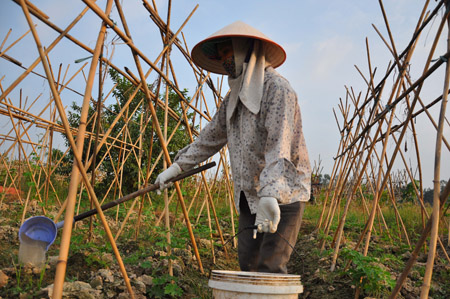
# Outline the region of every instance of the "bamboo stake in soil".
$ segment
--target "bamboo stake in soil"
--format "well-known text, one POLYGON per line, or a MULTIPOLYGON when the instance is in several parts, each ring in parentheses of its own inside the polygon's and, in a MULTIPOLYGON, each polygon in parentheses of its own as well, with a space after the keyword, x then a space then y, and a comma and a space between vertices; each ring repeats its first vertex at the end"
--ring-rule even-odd
MULTIPOLYGON (((442 138, 444 126, 444 122, 448 97, 450 78, 450 64, 447 60, 446 65, 446 69, 444 83, 443 98, 441 102, 441 107, 436 142, 434 172, 434 186, 433 203, 432 222, 428 255, 425 273, 421 290, 420 299, 427 299, 431 283, 431 278, 433 270, 438 234, 440 214, 440 202, 439 198, 440 192, 440 174, 441 158, 442 138)), ((447 38, 447 51, 450 51, 450 32, 447 38)), ((447 25, 450 30, 450 21, 448 13, 447 15, 447 25)), ((450 8, 450 4, 447 0, 446 6, 448 12, 450 8)))
MULTIPOLYGON (((122 38, 124 38, 130 42, 129 45, 133 55, 145 93, 149 106, 152 115, 152 119, 159 139, 166 159, 170 166, 171 160, 158 120, 155 109, 153 105, 144 74, 143 74, 139 59, 136 49, 133 45, 131 40, 129 36, 129 32, 125 28, 127 36, 122 38)), ((183 198, 181 190, 178 183, 176 181, 174 184, 177 191, 178 196, 187 225, 188 230, 196 257, 199 264, 200 271, 203 273, 203 268, 197 246, 196 241, 194 237, 193 232, 186 209, 183 198)), ((86 3, 92 8, 96 6, 88 0, 82 0, 86 3)), ((157 70, 160 75, 165 77, 165 75, 160 71, 151 63, 151 66, 157 70)), ((104 15, 96 9, 96 13, 102 16, 104 15)), ((151 61, 146 60, 147 64, 151 61)), ((168 83, 167 76, 166 82, 168 83)))
MULTIPOLYGON (((429 219, 419 239, 416 244, 415 248, 410 257, 403 271, 397 281, 396 285, 393 290, 388 299, 396 299, 401 290, 404 283, 418 256, 419 252, 426 241, 427 237, 431 230, 433 218, 429 218, 429 219)), ((440 194, 439 198, 440 214, 450 194, 450 180, 448 180, 444 189, 440 194)))
MULTIPOLYGON (((52 77, 47 63, 45 59, 44 52, 30 16, 24 0, 20 0, 21 5, 30 28, 31 28, 46 74, 49 79, 48 81, 57 106, 61 118, 64 124, 69 141, 74 152, 74 155, 76 159, 74 166, 79 168, 73 172, 78 174, 78 169, 80 170, 90 193, 93 199, 94 199, 107 234, 113 248, 126 284, 131 297, 134 298, 134 294, 119 253, 110 231, 108 225, 99 205, 96 197, 90 184, 85 171, 82 166, 81 159, 75 143, 70 132, 70 128, 63 109, 59 95, 55 87, 53 80, 50 80, 52 77)), ((67 255, 67 252, 65 255, 65 259, 61 259, 61 253, 57 266, 57 277, 55 277, 54 290, 54 298, 62 298, 62 288, 63 286, 67 255), (63 273, 58 276, 58 265, 61 270, 59 273, 63 273)), ((67 208, 67 214, 72 217, 66 217, 63 234, 66 230, 66 244, 70 242, 70 237, 73 213, 73 204, 67 208)), ((63 247, 63 242, 61 240, 62 245, 63 247)))

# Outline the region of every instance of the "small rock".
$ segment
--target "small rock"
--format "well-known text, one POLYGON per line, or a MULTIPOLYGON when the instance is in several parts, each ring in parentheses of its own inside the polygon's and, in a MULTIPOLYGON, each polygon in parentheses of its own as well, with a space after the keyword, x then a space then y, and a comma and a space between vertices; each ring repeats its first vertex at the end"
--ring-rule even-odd
POLYGON ((116 296, 116 292, 112 290, 108 290, 106 293, 106 297, 108 298, 112 298, 116 296))
POLYGON ((137 280, 142 282, 147 286, 152 286, 153 284, 153 277, 152 277, 148 275, 145 274, 137 278, 137 280))
MULTIPOLYGON (((121 293, 116 297, 119 299, 129 299, 130 297, 130 295, 128 291, 124 291, 126 292, 121 293)), ((134 291, 134 295, 135 299, 146 299, 145 295, 140 294, 133 290, 134 291)))
POLYGON ((182 266, 178 263, 174 263, 172 264, 173 268, 173 271, 175 276, 178 276, 182 274, 183 270, 182 266))
POLYGON ((138 276, 134 273, 131 273, 132 272, 130 269, 129 273, 130 272, 130 274, 128 276, 130 280, 133 279, 134 279, 138 276))
POLYGON ((32 270, 33 274, 38 275, 40 275, 43 270, 43 268, 37 267, 33 267, 32 270))
POLYGON ((174 248, 173 250, 173 254, 177 256, 181 257, 181 258, 185 264, 189 264, 192 263, 193 257, 192 251, 185 249, 174 248))
MULTIPOLYGON (((101 290, 94 290, 88 283, 80 281, 76 281, 74 282, 65 282, 63 288, 63 292, 62 297, 65 298, 93 299, 102 298, 101 290)), ((53 298, 53 291, 54 285, 52 284, 42 290, 47 292, 48 297, 53 298)))
POLYGON ((200 239, 198 243, 199 243, 199 247, 209 248, 211 245, 211 241, 206 239, 200 239))
POLYGON ((199 266, 195 256, 193 256, 193 262, 194 263, 190 264, 190 267, 194 270, 199 270, 199 266))
MULTIPOLYGON (((183 271, 183 266, 180 264, 183 262, 176 260, 172 260, 172 266, 173 272, 175 276, 179 276, 183 271)), ((161 261, 157 267, 168 268, 169 261, 166 259, 165 259, 161 261)))
POLYGON ((163 257, 167 256, 167 253, 163 251, 155 251, 154 256, 157 257, 163 257))
POLYGON ((411 256, 411 252, 407 251, 401 255, 402 260, 408 260, 411 256))
POLYGON ((104 282, 114 282, 114 277, 112 271, 108 269, 100 269, 98 272, 98 274, 102 277, 104 282))
POLYGON ((418 262, 423 263, 427 262, 428 255, 424 253, 420 254, 417 258, 417 260, 416 265, 417 263, 418 262))
POLYGON ((27 263, 23 265, 23 270, 25 274, 30 275, 34 272, 33 271, 34 266, 30 263, 27 263))
POLYGON ((137 291, 141 293, 146 293, 146 286, 142 281, 136 280, 134 281, 133 282, 133 283, 137 291))
POLYGON ((106 253, 102 255, 101 258, 102 261, 108 264, 112 264, 114 262, 114 258, 112 254, 110 253, 106 253))
POLYGON ((219 221, 221 227, 225 228, 229 227, 229 223, 227 221, 221 219, 220 221, 219 219, 219 221))
POLYGON ((59 257, 60 256, 49 256, 48 259, 48 265, 52 267, 56 267, 59 257))
POLYGON ((8 282, 9 277, 1 270, 0 271, 0 288, 4 287, 8 282))
POLYGON ((90 284, 92 288, 97 289, 102 289, 103 284, 103 280, 101 276, 99 275, 98 275, 91 280, 90 284))
POLYGON ((117 298, 120 299, 125 299, 129 298, 130 294, 125 292, 120 294, 119 294, 117 298))
POLYGON ((20 228, 7 225, 4 225, 0 226, 0 240, 5 240, 11 242, 18 243, 18 233, 19 229, 20 228))

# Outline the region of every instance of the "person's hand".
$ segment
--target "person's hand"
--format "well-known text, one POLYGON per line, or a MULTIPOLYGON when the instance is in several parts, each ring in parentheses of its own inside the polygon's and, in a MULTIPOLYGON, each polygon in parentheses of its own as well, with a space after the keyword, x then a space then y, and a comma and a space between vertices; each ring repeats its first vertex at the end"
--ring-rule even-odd
POLYGON ((169 181, 180 174, 181 174, 182 170, 178 164, 177 163, 173 163, 172 165, 161 173, 160 173, 156 179, 154 184, 159 184, 159 188, 157 191, 158 195, 160 192, 166 188, 170 187, 173 183, 169 181))
POLYGON ((261 197, 259 201, 255 222, 255 226, 257 226, 257 229, 255 229, 253 234, 253 238, 256 238, 256 232, 265 232, 276 233, 278 225, 280 221, 281 214, 277 199, 272 197, 261 197))

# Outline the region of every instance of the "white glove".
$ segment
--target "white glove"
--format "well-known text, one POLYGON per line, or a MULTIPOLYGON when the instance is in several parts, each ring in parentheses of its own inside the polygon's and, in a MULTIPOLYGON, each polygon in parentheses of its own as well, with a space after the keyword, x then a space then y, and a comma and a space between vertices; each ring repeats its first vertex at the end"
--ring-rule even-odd
POLYGON ((161 173, 160 173, 156 179, 154 184, 159 184, 159 190, 157 190, 157 193, 160 194, 160 191, 164 190, 164 189, 169 187, 173 184, 172 182, 166 183, 175 177, 182 173, 182 169, 180 167, 177 163, 173 163, 172 165, 161 173))
POLYGON ((259 201, 258 207, 256 215, 255 226, 257 226, 257 230, 255 229, 253 234, 253 238, 256 238, 256 232, 265 232, 276 233, 278 225, 280 221, 281 215, 279 205, 277 199, 272 197, 261 197, 259 201))

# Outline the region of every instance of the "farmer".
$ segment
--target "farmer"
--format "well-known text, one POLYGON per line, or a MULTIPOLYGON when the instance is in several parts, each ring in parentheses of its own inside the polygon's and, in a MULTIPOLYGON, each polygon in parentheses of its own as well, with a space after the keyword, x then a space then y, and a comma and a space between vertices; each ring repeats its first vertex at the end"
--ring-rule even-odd
POLYGON ((182 172, 190 169, 218 152, 224 145, 228 144, 234 187, 234 198, 239 211, 239 231, 243 230, 238 237, 238 254, 241 271, 251 271, 277 273, 287 273, 287 263, 292 252, 290 245, 295 245, 300 227, 305 204, 310 198, 310 164, 302 130, 301 116, 296 94, 287 80, 278 74, 274 69, 282 64, 287 57, 283 48, 252 27, 239 21, 225 27, 199 43, 192 49, 192 58, 197 65, 206 70, 220 74, 228 75, 229 91, 212 120, 203 129, 195 141, 178 152, 172 165, 158 176, 155 182, 160 184, 161 190, 169 186, 168 181, 182 172), (257 230, 245 229, 256 225, 257 230))

